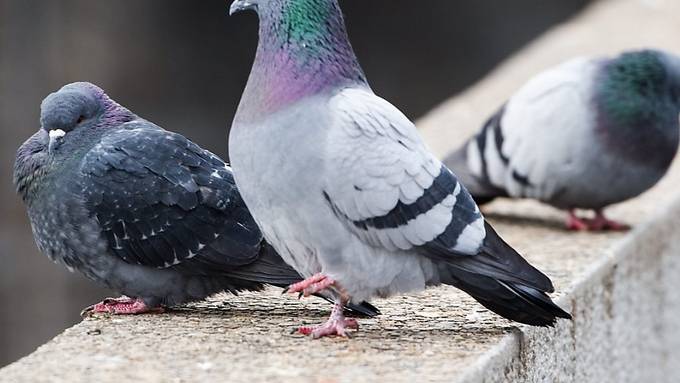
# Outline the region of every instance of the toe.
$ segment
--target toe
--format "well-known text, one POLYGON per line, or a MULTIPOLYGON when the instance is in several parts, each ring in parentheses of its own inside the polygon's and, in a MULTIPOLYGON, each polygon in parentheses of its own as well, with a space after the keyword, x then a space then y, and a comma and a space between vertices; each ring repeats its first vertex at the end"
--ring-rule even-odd
POLYGON ((312 334, 313 339, 318 339, 323 337, 336 335, 339 336, 345 336, 345 332, 344 329, 336 325, 325 325, 316 329, 312 334))
POLYGON ((629 225, 613 221, 611 221, 607 223, 606 228, 610 230, 617 231, 626 231, 631 229, 631 226, 629 225))
POLYGON ((83 309, 80 313, 81 318, 85 318, 91 316, 95 313, 95 305, 91 305, 83 309))
POLYGON ((588 229, 586 226, 580 223, 571 222, 567 224, 567 230, 572 231, 584 231, 588 229))
POLYGON ((358 329, 359 327, 358 322, 356 319, 352 318, 349 318, 345 320, 345 327, 351 329, 358 329))

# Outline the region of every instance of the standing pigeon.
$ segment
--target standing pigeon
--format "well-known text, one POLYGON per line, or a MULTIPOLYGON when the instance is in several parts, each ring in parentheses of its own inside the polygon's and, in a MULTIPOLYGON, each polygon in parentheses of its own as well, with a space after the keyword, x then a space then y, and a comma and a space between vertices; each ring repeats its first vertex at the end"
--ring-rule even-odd
POLYGON ((348 328, 358 328, 355 320, 345 319, 340 309, 342 303, 419 290, 442 283, 458 287, 471 295, 486 307, 509 319, 537 326, 554 325, 556 317, 569 318, 568 314, 553 303, 546 293, 554 291, 550 279, 530 265, 498 236, 482 216, 472 198, 451 172, 429 152, 412 123, 397 109, 371 91, 348 40, 341 11, 336 0, 238 0, 231 5, 231 13, 254 8, 260 17, 259 42, 254 65, 231 131, 230 148, 236 181, 244 199, 267 239, 288 263, 308 279, 289 287, 289 291, 308 294, 326 290, 335 294, 336 305, 327 323, 318 326, 301 328, 299 332, 319 337, 330 335, 346 336, 348 328))
MULTIPOLYGON (((81 272, 89 278, 128 296, 108 300, 91 307, 87 311, 126 314, 162 311, 165 307, 198 300, 221 291, 261 290, 264 284, 286 286, 302 279, 264 240, 238 193, 230 169, 222 160, 178 134, 169 132, 139 117, 110 99, 100 88, 88 83, 76 83, 65 86, 42 102, 41 129, 19 148, 15 165, 14 180, 18 192, 27 206, 34 236, 40 250, 51 259, 81 272)), ((374 313, 371 305, 353 307, 368 316, 374 313)))
POLYGON ((445 162, 457 172, 479 204, 497 197, 534 198, 570 212, 566 226, 573 230, 624 230, 627 226, 605 218, 602 211, 606 206, 635 197, 650 188, 666 173, 678 149, 680 100, 680 58, 662 51, 644 50, 625 53, 615 58, 577 58, 536 76, 515 94, 484 126, 480 133, 445 162), (575 213, 576 208, 595 210, 595 219, 578 218, 575 213))

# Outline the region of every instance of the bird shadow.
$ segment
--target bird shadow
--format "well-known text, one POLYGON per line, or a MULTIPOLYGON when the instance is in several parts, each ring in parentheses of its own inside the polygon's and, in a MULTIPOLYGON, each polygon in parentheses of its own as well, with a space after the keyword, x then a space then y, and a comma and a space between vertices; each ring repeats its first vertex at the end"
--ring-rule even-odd
MULTIPOLYGON (((417 343, 430 337, 442 337, 446 339, 464 339, 468 337, 491 338, 519 331, 517 326, 511 323, 499 325, 483 321, 473 324, 460 320, 451 322, 448 326, 437 322, 434 326, 430 321, 417 318, 408 321, 400 322, 397 326, 393 323, 383 323, 382 318, 390 322, 390 317, 383 314, 374 318, 358 317, 361 324, 362 330, 353 333, 352 337, 358 340, 369 341, 378 340, 388 349, 400 350, 400 347, 384 343, 384 339, 399 340, 410 340, 417 343)), ((256 308, 251 306, 241 307, 224 302, 221 307, 182 307, 169 310, 165 314, 176 315, 189 318, 197 316, 222 320, 237 320, 244 317, 257 320, 257 318, 273 323, 272 328, 278 328, 274 324, 278 323, 281 327, 292 330, 288 335, 295 337, 300 336, 296 331, 300 325, 307 326, 323 323, 328 317, 330 309, 311 307, 300 307, 278 306, 272 309, 264 308, 256 308)))
POLYGON ((186 306, 167 309, 166 313, 171 315, 186 316, 199 316, 226 318, 247 316, 250 317, 265 317, 270 318, 275 317, 288 318, 292 317, 319 318, 325 318, 330 314, 331 308, 326 309, 313 307, 288 306, 264 307, 242 306, 225 301, 218 305, 204 306, 186 306))
POLYGON ((564 222, 554 219, 519 215, 510 213, 503 213, 492 212, 484 214, 486 218, 490 219, 495 222, 501 224, 540 228, 553 230, 571 234, 578 233, 587 233, 593 235, 607 235, 613 233, 625 233, 631 230, 633 227, 628 227, 622 230, 599 230, 575 231, 567 228, 564 222))
POLYGON ((507 213, 490 212, 484 214, 486 218, 501 224, 527 226, 539 228, 544 228, 566 232, 572 232, 566 228, 563 222, 553 219, 536 217, 507 213))

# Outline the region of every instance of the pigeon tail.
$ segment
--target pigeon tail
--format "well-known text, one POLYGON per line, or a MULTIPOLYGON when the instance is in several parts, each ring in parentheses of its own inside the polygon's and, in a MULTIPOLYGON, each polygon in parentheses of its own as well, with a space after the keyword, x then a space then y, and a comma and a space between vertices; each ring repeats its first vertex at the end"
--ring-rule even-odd
POLYGON ((486 308, 507 319, 517 322, 534 326, 552 327, 558 318, 571 319, 571 315, 556 305, 545 292, 519 283, 506 282, 493 278, 460 270, 449 266, 449 275, 441 281, 456 287, 466 292, 486 308))
POLYGON ((439 262, 440 277, 442 282, 458 288, 469 294, 486 308, 510 320, 535 326, 553 326, 558 318, 571 319, 571 315, 556 305, 547 294, 555 291, 549 278, 532 266, 498 236, 488 223, 485 223, 487 235, 479 254, 474 256, 444 257, 440 255, 435 257, 439 262))
POLYGON ((480 179, 472 174, 469 167, 467 150, 469 143, 468 142, 444 160, 444 162, 447 167, 451 169, 461 183, 468 191, 478 205, 486 204, 499 197, 506 197, 507 193, 503 190, 490 184, 490 182, 480 179))

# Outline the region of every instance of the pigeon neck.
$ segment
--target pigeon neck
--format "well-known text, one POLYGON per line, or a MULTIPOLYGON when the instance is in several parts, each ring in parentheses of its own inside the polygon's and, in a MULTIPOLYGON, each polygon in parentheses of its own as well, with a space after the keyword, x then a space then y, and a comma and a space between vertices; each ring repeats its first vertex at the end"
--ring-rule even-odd
POLYGON ((78 160, 101 141, 102 137, 124 124, 138 119, 137 116, 126 108, 104 95, 101 99, 102 110, 100 115, 92 124, 74 131, 78 136, 78 140, 66 140, 62 145, 63 149, 59 151, 58 158, 63 162, 72 159, 78 160))
POLYGON ((261 13, 260 18, 259 43, 254 64, 244 96, 249 106, 258 105, 258 112, 274 112, 308 96, 349 85, 367 86, 366 79, 349 41, 340 9, 335 1, 300 0, 296 2, 290 2, 283 10, 276 13, 261 13))
POLYGON ((116 127, 120 125, 137 119, 137 116, 129 110, 106 96, 102 101, 104 107, 104 111, 101 119, 98 125, 98 127, 105 129, 112 127, 116 127))

